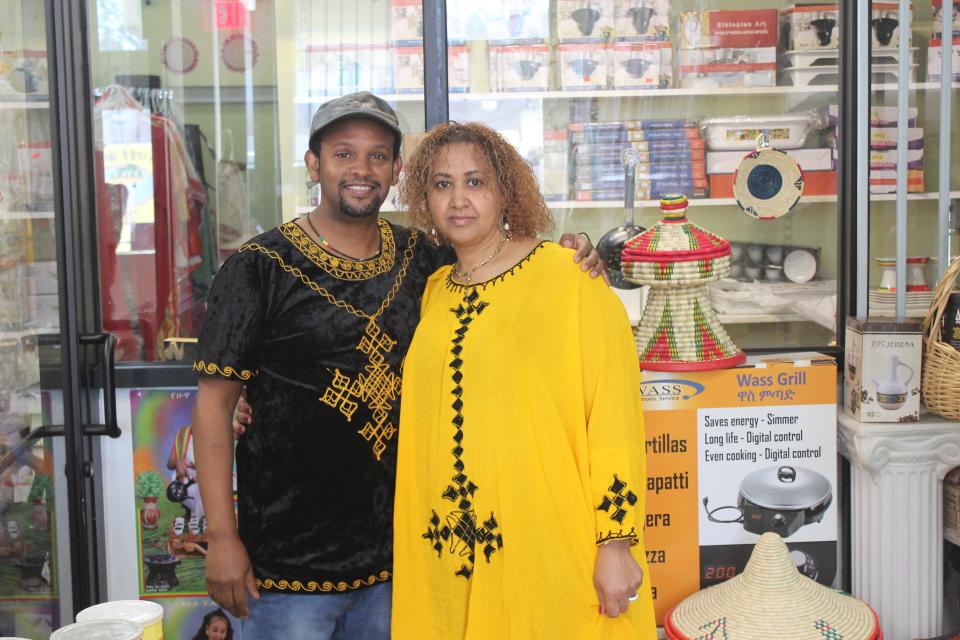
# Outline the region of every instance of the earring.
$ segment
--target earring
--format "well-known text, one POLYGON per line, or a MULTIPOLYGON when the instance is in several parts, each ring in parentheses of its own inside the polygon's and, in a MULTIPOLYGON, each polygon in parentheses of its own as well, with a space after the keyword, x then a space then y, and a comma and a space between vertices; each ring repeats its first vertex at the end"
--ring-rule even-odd
POLYGON ((508 241, 512 239, 512 233, 510 229, 510 226, 505 214, 501 218, 499 224, 501 235, 503 239, 508 241))
POLYGON ((435 246, 439 247, 440 243, 438 234, 436 226, 432 225, 430 229, 430 233, 432 241, 435 246))

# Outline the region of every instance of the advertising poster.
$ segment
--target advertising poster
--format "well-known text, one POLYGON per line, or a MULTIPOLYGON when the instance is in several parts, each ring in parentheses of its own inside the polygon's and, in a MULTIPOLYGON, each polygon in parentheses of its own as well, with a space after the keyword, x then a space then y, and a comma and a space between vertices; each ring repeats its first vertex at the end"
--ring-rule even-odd
POLYGON ((148 598, 164 607, 163 633, 165 638, 181 640, 240 640, 241 634, 238 620, 218 607, 213 601, 205 597, 158 597, 148 598))
POLYGON ((52 624, 57 606, 56 562, 52 442, 48 438, 25 442, 24 435, 30 430, 51 422, 51 399, 49 394, 34 390, 0 395, 0 636, 7 635, 3 630, 12 628, 42 629, 52 624))
POLYGON ((691 593, 742 573, 755 543, 763 532, 774 531, 784 538, 799 571, 821 583, 831 586, 837 574, 837 533, 836 366, 832 359, 809 353, 810 360, 759 362, 752 358, 745 367, 709 372, 642 372, 641 385, 645 420, 648 485, 645 541, 659 625, 668 611, 691 593))
POLYGON ((145 597, 157 594, 206 596, 204 559, 207 547, 206 522, 196 477, 191 421, 196 391, 131 390, 131 402, 134 454, 134 476, 139 538, 140 569, 140 594, 145 597))

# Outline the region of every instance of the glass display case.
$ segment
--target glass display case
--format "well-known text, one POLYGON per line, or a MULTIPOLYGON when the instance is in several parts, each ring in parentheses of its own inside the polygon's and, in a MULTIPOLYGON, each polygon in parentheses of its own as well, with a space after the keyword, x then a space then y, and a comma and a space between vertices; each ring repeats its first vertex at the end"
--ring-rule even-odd
POLYGON ((586 231, 595 239, 622 221, 624 208, 623 149, 631 147, 641 153, 635 195, 640 206, 636 222, 646 228, 658 218, 658 197, 677 191, 691 198, 689 218, 733 242, 733 276, 712 287, 712 301, 733 338, 746 348, 827 347, 836 343, 838 188, 836 137, 839 67, 838 6, 750 0, 715 1, 667 0, 548 1, 471 3, 447 2, 447 35, 451 51, 465 46, 469 83, 464 91, 450 94, 450 119, 485 121, 505 134, 535 167, 556 220, 557 232, 586 231), (804 173, 803 195, 789 214, 774 220, 760 221, 743 212, 734 197, 733 182, 739 163, 763 135, 798 161, 804 173))

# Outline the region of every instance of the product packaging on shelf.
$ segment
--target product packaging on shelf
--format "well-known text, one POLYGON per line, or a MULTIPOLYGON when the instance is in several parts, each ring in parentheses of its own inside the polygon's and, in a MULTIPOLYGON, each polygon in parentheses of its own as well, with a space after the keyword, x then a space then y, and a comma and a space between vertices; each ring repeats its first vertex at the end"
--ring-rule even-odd
MULTIPOLYGON (((898 134, 898 129, 891 127, 870 127, 870 149, 877 150, 896 149, 898 134)), ((922 149, 924 145, 923 142, 923 129, 911 127, 908 131, 908 149, 922 149)))
POLYGON ((557 0, 556 7, 557 36, 561 42, 601 41, 610 39, 614 32, 614 0, 557 0))
POLYGON ((307 79, 306 94, 317 96, 330 95, 334 96, 364 90, 380 93, 391 93, 393 89, 393 55, 390 47, 380 44, 345 44, 341 45, 312 45, 306 50, 304 67, 307 79))
MULTIPOLYGON (((785 150, 788 155, 797 161, 803 171, 830 171, 834 169, 833 149, 826 147, 824 148, 806 148, 785 150)), ((745 156, 745 151, 735 150, 737 151, 709 151, 706 155, 706 170, 708 174, 734 174, 745 156)))
MULTIPOLYGON (((929 41, 928 47, 927 64, 927 79, 932 82, 939 82, 941 77, 943 56, 942 55, 942 42, 940 38, 934 38, 929 41)), ((951 55, 951 75, 954 82, 960 81, 960 35, 954 35, 952 44, 951 55)))
MULTIPOLYGON (((838 175, 836 170, 829 170, 825 171, 804 171, 804 187, 803 196, 834 196, 838 194, 837 183, 838 175)), ((734 198, 734 180, 735 174, 709 174, 710 198, 734 198)))
MULTIPOLYGON (((892 194, 897 193, 898 173, 896 170, 877 170, 871 169, 869 172, 869 190, 871 194, 892 194)), ((922 170, 907 170, 907 193, 921 193, 925 191, 924 174, 922 170)))
POLYGON ((667 88, 672 86, 672 45, 668 42, 646 42, 642 43, 620 42, 612 46, 612 88, 617 89, 642 89, 667 88))
POLYGON ((680 49, 715 48, 742 49, 777 47, 778 13, 776 9, 747 10, 684 11, 679 14, 680 49))
POLYGON ((780 149, 794 149, 803 147, 810 133, 823 126, 822 114, 810 112, 764 116, 725 116, 704 119, 699 123, 709 150, 740 150, 749 151, 755 149, 758 137, 762 134, 766 134, 772 147, 780 149))
POLYGON ((422 46, 413 46, 409 47, 393 47, 394 61, 394 89, 396 93, 422 93, 424 86, 424 63, 422 46))
POLYGON ((775 86, 777 78, 777 58, 775 46, 762 48, 742 48, 681 49, 678 53, 678 78, 679 86, 685 88, 746 87, 775 86))
POLYGON ((493 44, 528 44, 541 43, 549 39, 549 3, 542 0, 486 0, 480 3, 473 0, 447 0, 447 37, 450 42, 462 43, 471 40, 485 40, 493 44))
POLYGON ((543 157, 543 193, 546 200, 562 200, 568 198, 569 186, 568 161, 569 157, 568 146, 568 135, 565 129, 558 130, 545 130, 543 134, 544 138, 543 157))
POLYGON ((791 5, 780 12, 781 39, 784 51, 792 51, 818 49, 837 49, 839 45, 839 4, 815 4, 804 3, 791 5))
POLYGON ((561 44, 558 48, 560 71, 560 82, 563 90, 578 90, 605 89, 608 85, 610 49, 605 43, 585 43, 583 44, 561 44))
POLYGON ((470 91, 470 68, 469 63, 470 61, 468 47, 461 45, 452 45, 448 47, 448 90, 452 93, 458 93, 470 91))
POLYGON ((845 412, 861 422, 916 422, 919 418, 921 361, 922 357, 922 329, 917 320, 902 320, 848 317, 846 322, 843 408, 845 412))
MULTIPOLYGON (((933 0, 932 5, 932 24, 931 37, 938 40, 942 38, 943 28, 943 0, 933 0)), ((952 9, 947 9, 946 13, 952 14, 952 31, 955 35, 960 32, 960 1, 956 0, 948 0, 948 4, 952 5, 952 9)))
POLYGON ((6 50, 0 49, 0 95, 35 96, 47 96, 49 89, 47 58, 47 52, 43 50, 6 50))
POLYGON ((650 41, 648 40, 666 41, 670 40, 670 0, 615 0, 615 36, 620 41, 634 40, 650 41))
POLYGON ((422 42, 423 32, 423 5, 421 0, 390 0, 390 34, 391 42, 395 45, 417 45, 422 42))
MULTIPOLYGON (((882 106, 870 105, 870 127, 896 127, 898 123, 899 110, 897 106, 882 106)), ((827 111, 830 126, 836 126, 839 121, 839 109, 838 105, 830 104, 827 111)), ((916 127, 917 123, 918 111, 917 107, 909 107, 907 111, 908 122, 907 127, 916 127)))
POLYGON ((504 46, 490 46, 491 89, 497 91, 545 91, 549 89, 550 66, 550 50, 547 45, 540 44, 504 46))
POLYGON ((17 156, 19 172, 21 177, 19 182, 23 188, 18 206, 31 210, 53 209, 53 178, 52 169, 53 165, 50 141, 42 142, 17 142, 17 156))
MULTIPOLYGON (((871 25, 872 47, 877 48, 898 47, 901 30, 901 21, 899 13, 899 3, 893 2, 871 2, 871 25)), ((906 32, 912 43, 912 31, 907 24, 906 32)))

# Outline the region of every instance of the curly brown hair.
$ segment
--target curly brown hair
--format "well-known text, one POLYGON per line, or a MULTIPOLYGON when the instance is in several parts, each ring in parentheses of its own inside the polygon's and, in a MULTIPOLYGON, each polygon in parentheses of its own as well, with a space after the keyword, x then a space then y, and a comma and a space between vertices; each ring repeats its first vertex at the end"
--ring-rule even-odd
POLYGON ((409 212, 412 224, 427 230, 432 224, 428 204, 428 199, 433 163, 442 149, 452 144, 465 143, 473 146, 486 158, 496 175, 496 187, 500 189, 504 204, 504 214, 512 232, 520 236, 534 237, 551 232, 555 223, 544 200, 537 180, 530 166, 513 146, 499 133, 486 125, 474 122, 464 123, 449 122, 435 127, 424 137, 404 167, 404 176, 399 188, 399 200, 401 207, 409 212))

